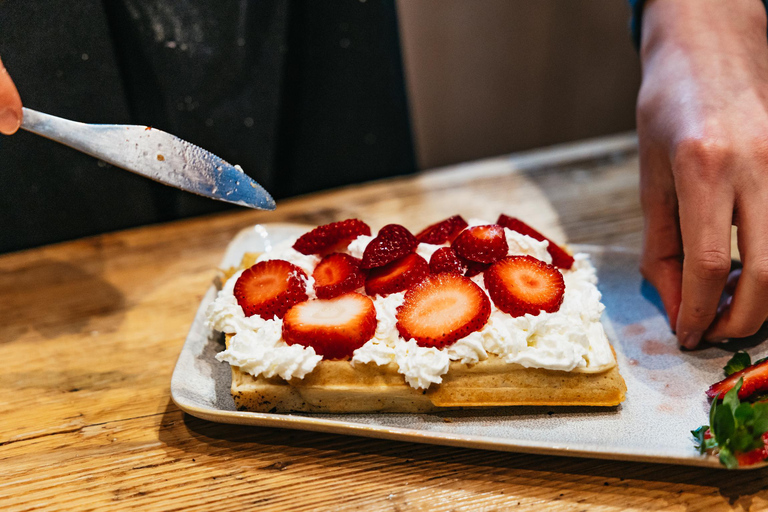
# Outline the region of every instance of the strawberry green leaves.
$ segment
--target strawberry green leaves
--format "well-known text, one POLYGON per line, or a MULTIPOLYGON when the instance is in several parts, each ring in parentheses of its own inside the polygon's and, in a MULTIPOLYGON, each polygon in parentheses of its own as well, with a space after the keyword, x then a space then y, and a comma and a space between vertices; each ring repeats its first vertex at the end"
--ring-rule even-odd
POLYGON ((745 369, 751 365, 751 359, 748 353, 744 351, 738 351, 731 358, 723 369, 726 377, 727 377, 737 372, 745 369))
POLYGON ((766 458, 764 435, 768 430, 768 403, 759 403, 739 402, 738 393, 744 381, 740 378, 734 387, 725 394, 721 403, 715 397, 710 410, 710 425, 700 427, 692 432, 701 453, 716 451, 722 464, 730 469, 749 463, 759 462, 766 458))

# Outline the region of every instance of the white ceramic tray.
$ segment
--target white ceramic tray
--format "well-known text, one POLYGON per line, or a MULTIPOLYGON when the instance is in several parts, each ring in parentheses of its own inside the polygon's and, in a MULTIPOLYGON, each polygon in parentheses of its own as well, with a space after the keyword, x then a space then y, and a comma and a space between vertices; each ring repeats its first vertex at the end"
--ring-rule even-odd
MULTIPOLYGON (((708 421, 708 404, 704 392, 710 384, 722 378, 722 368, 734 350, 748 348, 753 359, 768 355, 768 347, 760 346, 765 334, 725 347, 714 347, 692 352, 681 352, 668 327, 655 291, 642 281, 638 273, 638 254, 623 249, 591 246, 575 246, 575 250, 589 253, 598 271, 599 285, 606 308, 602 319, 616 352, 620 369, 628 388, 625 403, 614 408, 564 407, 527 407, 453 410, 432 414, 276 414, 236 411, 230 395, 230 365, 216 361, 214 355, 223 349, 223 339, 204 325, 204 312, 218 290, 213 283, 203 298, 174 370, 171 386, 172 399, 181 409, 194 416, 216 422, 297 429, 494 450, 719 467, 717 459, 698 455, 689 432, 708 421)), ((239 233, 230 244, 221 264, 222 268, 238 265, 243 253, 269 251, 274 244, 307 231, 307 226, 287 224, 256 225, 239 233)))

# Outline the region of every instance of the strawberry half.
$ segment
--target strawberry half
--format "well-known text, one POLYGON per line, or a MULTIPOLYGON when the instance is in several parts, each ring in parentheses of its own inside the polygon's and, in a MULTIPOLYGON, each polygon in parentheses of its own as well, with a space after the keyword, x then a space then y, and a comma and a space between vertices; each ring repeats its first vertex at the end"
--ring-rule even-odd
POLYGON ((295 250, 305 255, 316 254, 323 254, 343 248, 360 235, 370 236, 371 230, 367 224, 358 219, 349 219, 342 221, 319 226, 299 237, 293 246, 295 250))
POLYGON ((429 274, 429 266, 425 259, 415 253, 411 253, 402 258, 384 266, 371 269, 365 281, 365 289, 367 294, 372 296, 377 294, 384 296, 408 289, 413 285, 419 282, 429 274))
POLYGON ((453 249, 449 247, 442 247, 434 252, 430 258, 429 267, 431 274, 437 274, 445 272, 461 275, 464 275, 467 270, 467 264, 461 259, 459 257, 453 249))
POLYGON ((740 371, 734 373, 722 380, 714 384, 706 391, 707 397, 714 398, 718 395, 721 400, 727 392, 738 382, 739 378, 743 378, 743 384, 739 391, 738 395, 739 399, 745 399, 758 392, 768 391, 768 360, 752 365, 740 371))
POLYGON ((419 346, 442 348, 482 328, 490 316, 490 302, 484 291, 476 284, 468 278, 448 273, 442 273, 429 276, 406 292, 403 304, 397 309, 397 328, 404 340, 415 339, 419 346))
POLYGON ((347 254, 339 253, 333 253, 324 257, 315 268, 312 276, 315 282, 315 291, 318 298, 323 299, 329 299, 357 289, 364 285, 365 279, 365 274, 360 268, 360 260, 347 254))
POLYGON ((458 255, 465 259, 480 263, 492 263, 506 256, 508 252, 508 246, 503 228, 498 225, 483 225, 470 227, 461 232, 452 244, 458 255))
POLYGON ((390 224, 381 228, 377 235, 368 245, 363 254, 361 267, 367 269, 383 266, 413 252, 419 243, 410 231, 401 225, 395 224, 390 224))
POLYGON ((549 244, 547 249, 552 258, 552 264, 560 268, 567 269, 571 269, 574 263, 574 258, 562 248, 551 240, 517 218, 510 217, 502 213, 497 220, 497 224, 521 234, 529 236, 539 241, 548 241, 549 244))
POLYGON ((316 299, 297 304, 287 311, 283 319, 282 337, 289 345, 298 344, 314 348, 316 353, 328 359, 340 359, 352 356, 353 352, 374 336, 376 327, 376 313, 374 305, 370 298, 357 293, 347 293, 331 299, 316 299))
POLYGON ((267 320, 275 317, 283 318, 287 310, 297 303, 307 300, 306 287, 307 276, 301 268, 287 261, 276 259, 257 263, 244 271, 235 283, 234 290, 234 295, 246 316, 258 315, 267 320))
POLYGON ((564 277, 555 266, 547 264, 531 256, 509 256, 492 265, 484 274, 484 283, 494 304, 502 311, 516 317, 526 314, 537 315, 543 310, 551 313, 557 311, 562 303, 565 289, 564 277))
POLYGON ((455 215, 437 223, 430 225, 416 235, 417 242, 439 245, 453 241, 463 229, 467 227, 468 223, 459 215, 455 215))
POLYGON ((473 277, 487 270, 490 266, 490 264, 480 263, 469 260, 465 260, 461 259, 466 265, 467 268, 464 274, 465 277, 473 277))

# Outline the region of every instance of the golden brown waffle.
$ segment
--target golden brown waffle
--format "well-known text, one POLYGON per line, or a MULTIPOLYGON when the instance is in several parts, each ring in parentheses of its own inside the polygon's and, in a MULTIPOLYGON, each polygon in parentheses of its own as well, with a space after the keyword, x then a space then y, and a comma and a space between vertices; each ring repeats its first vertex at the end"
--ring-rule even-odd
POLYGON ((285 380, 279 377, 268 378, 252 376, 233 366, 231 393, 238 409, 259 412, 319 412, 334 413, 391 412, 429 412, 451 407, 474 407, 530 405, 551 406, 616 406, 625 399, 626 385, 616 366, 599 373, 567 372, 552 370, 525 368, 517 364, 504 363, 499 357, 493 356, 472 366, 453 361, 441 384, 432 386, 427 390, 417 390, 407 384, 395 365, 379 366, 372 363, 352 366, 349 361, 322 360, 310 374, 301 379, 285 380))

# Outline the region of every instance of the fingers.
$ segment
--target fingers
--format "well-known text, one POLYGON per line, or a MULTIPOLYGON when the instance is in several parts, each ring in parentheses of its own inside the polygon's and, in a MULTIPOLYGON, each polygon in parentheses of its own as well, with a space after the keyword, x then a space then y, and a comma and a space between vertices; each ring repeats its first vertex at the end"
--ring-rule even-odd
POLYGON ((21 123, 22 117, 22 103, 17 90, 10 76, 0 60, 0 133, 7 135, 11 135, 17 131, 21 123))
POLYGON ((642 274, 656 289, 662 301, 669 320, 671 329, 675 330, 681 298, 682 268, 683 253, 678 221, 678 208, 669 160, 663 152, 641 151, 640 165, 641 169, 641 199, 644 217, 643 246, 640 269, 642 274))
POLYGON ((678 339, 683 346, 690 349, 698 345, 704 333, 715 318, 720 297, 725 285, 730 269, 730 232, 734 203, 732 189, 716 182, 715 176, 721 176, 728 163, 724 157, 712 148, 697 146, 679 159, 681 169, 676 169, 680 222, 684 251, 681 303, 676 326, 678 339))
POLYGON ((768 316, 768 224, 759 209, 765 204, 765 199, 750 197, 749 204, 758 205, 751 208, 741 214, 738 234, 742 257, 743 267, 729 307, 725 308, 722 314, 708 331, 705 338, 712 341, 749 336, 757 332, 768 316))

